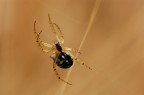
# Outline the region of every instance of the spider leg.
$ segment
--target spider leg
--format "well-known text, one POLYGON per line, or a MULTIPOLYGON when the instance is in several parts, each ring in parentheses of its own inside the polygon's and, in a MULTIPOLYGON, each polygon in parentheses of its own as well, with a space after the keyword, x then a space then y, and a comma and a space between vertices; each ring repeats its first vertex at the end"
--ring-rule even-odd
POLYGON ((55 25, 57 29, 60 34, 62 45, 64 42, 64 37, 60 28, 55 22, 54 25, 55 25))
POLYGON ((91 70, 93 69, 87 65, 82 61, 77 58, 75 58, 75 61, 81 64, 87 68, 91 70))
POLYGON ((48 13, 48 18, 51 29, 55 35, 57 40, 59 40, 57 41, 63 44, 64 42, 63 36, 61 31, 58 29, 58 32, 60 32, 61 39, 56 32, 55 27, 54 29, 54 25, 57 27, 57 25, 55 25, 52 21, 49 14, 48 13))
POLYGON ((87 65, 82 61, 77 58, 78 57, 75 58, 73 54, 70 52, 73 51, 77 53, 78 53, 82 54, 80 52, 74 49, 66 47, 64 47, 64 50, 69 54, 70 54, 73 59, 77 62, 81 64, 87 68, 91 70, 93 69, 87 65))
POLYGON ((75 49, 66 47, 63 47, 65 51, 72 51, 72 52, 81 54, 81 52, 75 49))
POLYGON ((38 34, 36 31, 36 26, 35 28, 36 24, 36 20, 34 23, 34 33, 36 36, 36 41, 38 45, 44 53, 45 51, 46 53, 51 51, 52 49, 52 45, 44 42, 40 39, 40 34, 42 33, 42 29, 38 34))
POLYGON ((56 68, 56 63, 54 61, 53 66, 53 68, 58 78, 59 79, 67 84, 72 85, 72 84, 68 82, 61 78, 56 68))

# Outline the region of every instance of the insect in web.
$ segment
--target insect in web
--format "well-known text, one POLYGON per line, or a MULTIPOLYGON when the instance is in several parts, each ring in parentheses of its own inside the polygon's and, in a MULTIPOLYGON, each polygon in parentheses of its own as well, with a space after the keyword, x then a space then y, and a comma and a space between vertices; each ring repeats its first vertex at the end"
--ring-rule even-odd
POLYGON ((61 67, 59 68, 65 69, 70 68, 73 64, 75 60, 78 63, 80 63, 89 69, 92 70, 92 69, 83 62, 77 58, 72 54, 72 52, 75 53, 80 53, 80 52, 72 48, 66 47, 64 45, 64 38, 61 30, 57 24, 52 22, 52 21, 49 14, 48 15, 48 19, 50 26, 50 27, 52 31, 55 35, 55 40, 57 41, 52 44, 46 43, 41 40, 40 36, 42 32, 42 30, 38 33, 36 30, 36 20, 34 23, 34 33, 36 36, 36 41, 38 45, 41 49, 43 52, 47 53, 51 53, 50 59, 51 57, 53 60, 53 68, 58 78, 59 79, 64 82, 70 85, 72 85, 72 84, 68 82, 61 78, 56 68, 56 66, 61 67))

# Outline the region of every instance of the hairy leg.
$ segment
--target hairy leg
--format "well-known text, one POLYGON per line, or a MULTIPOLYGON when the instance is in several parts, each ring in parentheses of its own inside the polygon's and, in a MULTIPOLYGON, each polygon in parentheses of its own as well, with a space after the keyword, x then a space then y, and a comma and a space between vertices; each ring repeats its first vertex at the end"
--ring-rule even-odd
POLYGON ((64 44, 64 37, 60 28, 55 22, 54 24, 58 31, 60 35, 62 44, 64 44))
POLYGON ((54 23, 52 21, 50 17, 50 14, 48 14, 48 18, 51 29, 54 34, 55 34, 57 41, 63 44, 64 42, 63 36, 61 31, 58 26, 54 23), (56 26, 58 32, 60 32, 60 38, 58 35, 55 29, 56 26), (55 27, 54 28, 54 26, 55 26, 55 27))
POLYGON ((38 45, 41 49, 42 51, 46 52, 46 53, 51 51, 52 49, 52 45, 44 42, 40 39, 40 36, 42 32, 42 29, 38 34, 36 31, 36 20, 34 23, 34 33, 36 36, 36 41, 38 45))
POLYGON ((81 64, 87 68, 91 70, 93 69, 87 65, 82 61, 76 58, 75 57, 75 61, 81 64))
POLYGON ((56 68, 56 63, 54 61, 53 66, 53 68, 58 78, 59 79, 64 82, 70 85, 72 85, 72 84, 68 82, 61 78, 56 68))

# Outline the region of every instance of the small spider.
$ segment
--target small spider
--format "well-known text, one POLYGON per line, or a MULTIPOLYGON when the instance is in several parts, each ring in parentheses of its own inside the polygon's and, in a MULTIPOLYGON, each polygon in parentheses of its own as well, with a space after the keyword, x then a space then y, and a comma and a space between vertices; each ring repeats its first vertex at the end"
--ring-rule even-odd
POLYGON ((61 68, 64 69, 70 68, 73 64, 75 60, 76 62, 80 63, 85 66, 89 69, 92 70, 92 69, 77 58, 75 58, 73 54, 71 52, 79 53, 81 52, 77 51, 74 49, 66 47, 64 47, 64 38, 62 33, 59 27, 56 23, 53 23, 51 19, 49 14, 48 13, 48 18, 51 29, 52 30, 56 37, 56 42, 52 44, 50 44, 43 42, 40 38, 40 34, 42 33, 42 29, 38 34, 36 31, 36 20, 34 23, 34 33, 36 36, 36 41, 38 45, 41 49, 42 51, 47 53, 51 52, 52 53, 50 57, 52 58, 54 62, 53 64, 53 68, 58 78, 59 79, 64 82, 70 85, 72 85, 72 84, 68 82, 61 78, 56 68, 56 65, 61 68))

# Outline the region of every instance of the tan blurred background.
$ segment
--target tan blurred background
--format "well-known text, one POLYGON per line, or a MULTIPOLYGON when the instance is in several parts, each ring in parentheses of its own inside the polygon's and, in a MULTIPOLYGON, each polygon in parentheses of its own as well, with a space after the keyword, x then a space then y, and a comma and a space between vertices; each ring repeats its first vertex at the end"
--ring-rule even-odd
MULTIPOLYGON (((0 0, 0 95, 144 95, 144 0, 0 0), (61 89, 64 83, 57 79, 52 67, 52 63, 53 61, 49 58, 50 54, 43 53, 37 45, 35 41, 35 36, 33 33, 33 26, 34 20, 37 20, 37 31, 43 30, 41 37, 45 42, 50 43, 55 38, 50 29, 48 23, 47 14, 50 13, 53 21, 57 23, 61 28, 63 32, 65 39, 65 46, 74 48, 78 49, 85 33, 90 25, 87 36, 81 49, 82 54, 78 57, 86 62, 85 63, 94 68, 96 68, 96 70, 91 71, 76 62, 73 68, 68 81, 73 84, 72 86, 66 85, 65 89, 61 89)), ((68 70, 58 69, 60 75, 64 78, 66 77, 68 70)))

